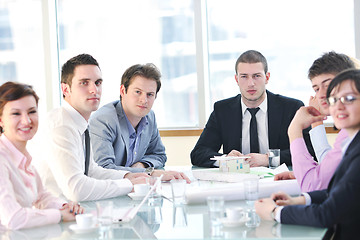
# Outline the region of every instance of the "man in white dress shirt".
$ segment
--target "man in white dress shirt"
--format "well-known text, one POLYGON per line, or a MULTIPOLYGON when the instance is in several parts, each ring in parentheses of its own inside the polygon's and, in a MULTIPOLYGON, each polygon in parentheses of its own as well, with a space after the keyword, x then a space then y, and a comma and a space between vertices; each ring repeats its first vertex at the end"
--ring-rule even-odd
POLYGON ((64 99, 65 100, 62 107, 53 110, 48 114, 47 129, 47 139, 48 147, 51 153, 41 167, 43 180, 46 186, 52 191, 58 195, 74 201, 83 201, 96 200, 124 195, 132 191, 134 183, 145 183, 146 173, 130 173, 127 171, 120 171, 109 169, 105 169, 97 165, 93 159, 93 152, 89 152, 88 168, 86 171, 85 162, 86 149, 85 144, 85 131, 88 127, 88 120, 92 112, 98 108, 102 91, 102 76, 101 71, 97 62, 93 57, 87 54, 82 54, 72 58, 65 63, 62 68, 61 87, 64 99))

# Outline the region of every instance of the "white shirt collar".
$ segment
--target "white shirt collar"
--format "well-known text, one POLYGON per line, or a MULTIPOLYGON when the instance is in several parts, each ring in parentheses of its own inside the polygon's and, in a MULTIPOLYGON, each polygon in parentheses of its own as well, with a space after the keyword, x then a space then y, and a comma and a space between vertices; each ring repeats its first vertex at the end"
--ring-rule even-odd
POLYGON ((62 102, 62 106, 66 112, 68 112, 70 116, 74 121, 77 126, 76 127, 80 132, 82 135, 88 127, 88 123, 84 117, 75 109, 66 101, 65 100, 62 102))
MULTIPOLYGON (((258 106, 262 112, 266 113, 267 112, 268 102, 266 91, 263 93, 265 94, 265 98, 263 102, 258 106)), ((242 114, 244 115, 248 107, 247 107, 243 101, 243 99, 241 96, 241 100, 242 114)))

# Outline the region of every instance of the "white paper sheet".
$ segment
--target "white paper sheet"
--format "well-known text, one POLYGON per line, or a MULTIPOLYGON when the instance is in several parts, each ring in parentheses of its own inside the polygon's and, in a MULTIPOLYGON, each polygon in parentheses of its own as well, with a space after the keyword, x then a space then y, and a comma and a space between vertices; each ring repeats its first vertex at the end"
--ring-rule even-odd
POLYGON ((219 171, 219 169, 215 168, 203 169, 193 170, 192 173, 195 179, 202 180, 214 181, 234 183, 238 182, 242 182, 244 179, 257 177, 272 176, 279 173, 283 172, 288 171, 286 164, 281 165, 275 169, 271 169, 266 167, 254 167, 250 169, 250 173, 223 172, 219 171))

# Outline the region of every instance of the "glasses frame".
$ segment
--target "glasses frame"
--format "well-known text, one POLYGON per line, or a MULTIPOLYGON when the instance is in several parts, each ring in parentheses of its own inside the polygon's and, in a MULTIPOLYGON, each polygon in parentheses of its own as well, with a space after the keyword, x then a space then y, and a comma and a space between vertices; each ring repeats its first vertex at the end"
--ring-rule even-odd
POLYGON ((330 106, 335 106, 338 101, 345 105, 349 105, 353 103, 355 101, 359 99, 360 99, 360 98, 349 94, 350 95, 343 96, 338 98, 333 96, 330 97, 326 99, 327 104, 330 106))

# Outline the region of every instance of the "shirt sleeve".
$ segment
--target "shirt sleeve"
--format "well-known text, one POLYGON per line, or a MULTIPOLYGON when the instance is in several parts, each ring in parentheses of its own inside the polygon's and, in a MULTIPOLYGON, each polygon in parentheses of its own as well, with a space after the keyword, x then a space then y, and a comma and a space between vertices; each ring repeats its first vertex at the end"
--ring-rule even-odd
MULTIPOLYGON (((0 214, 1 224, 10 229, 16 230, 22 228, 27 228, 49 224, 58 223, 61 218, 61 212, 57 209, 41 209, 29 207, 24 207, 20 204, 16 198, 15 194, 14 187, 16 187, 11 180, 11 170, 5 166, 4 167, 1 163, 0 168, 0 184, 1 188, 0 195, 0 214)), ((15 180, 18 182, 18 179, 15 180)))
POLYGON ((334 145, 334 149, 330 150, 325 156, 319 165, 312 157, 307 150, 304 140, 301 138, 296 139, 291 143, 290 148, 292 157, 293 167, 294 174, 300 186, 302 191, 307 192, 317 190, 326 189, 335 171, 341 160, 341 143, 344 139, 343 132, 341 135, 339 134, 334 145))
POLYGON ((52 128, 50 133, 51 139, 50 140, 52 151, 52 158, 47 159, 49 167, 53 174, 58 186, 61 190, 65 197, 73 201, 84 201, 95 200, 114 197, 127 194, 132 190, 132 183, 127 179, 122 179, 127 172, 125 171, 117 171, 109 169, 104 169, 98 166, 94 161, 92 155, 90 156, 89 177, 84 174, 85 165, 84 160, 84 152, 80 134, 73 129, 67 126, 59 126, 61 127, 52 128))
POLYGON ((328 142, 326 135, 325 125, 319 125, 309 131, 311 142, 313 146, 315 153, 317 159, 319 163, 323 160, 328 151, 330 151, 332 148, 328 142))
MULTIPOLYGON (((281 212, 284 207, 285 206, 279 206, 277 212, 276 210, 275 220, 280 223, 281 223, 281 212)), ((311 198, 309 194, 307 193, 302 193, 302 194, 305 198, 305 204, 306 206, 311 205, 311 198)))
POLYGON ((36 202, 34 204, 35 207, 41 209, 51 209, 49 208, 59 209, 67 202, 62 199, 57 197, 48 191, 47 191, 43 185, 40 177, 34 167, 33 170, 35 173, 36 182, 38 194, 38 198, 36 202))

